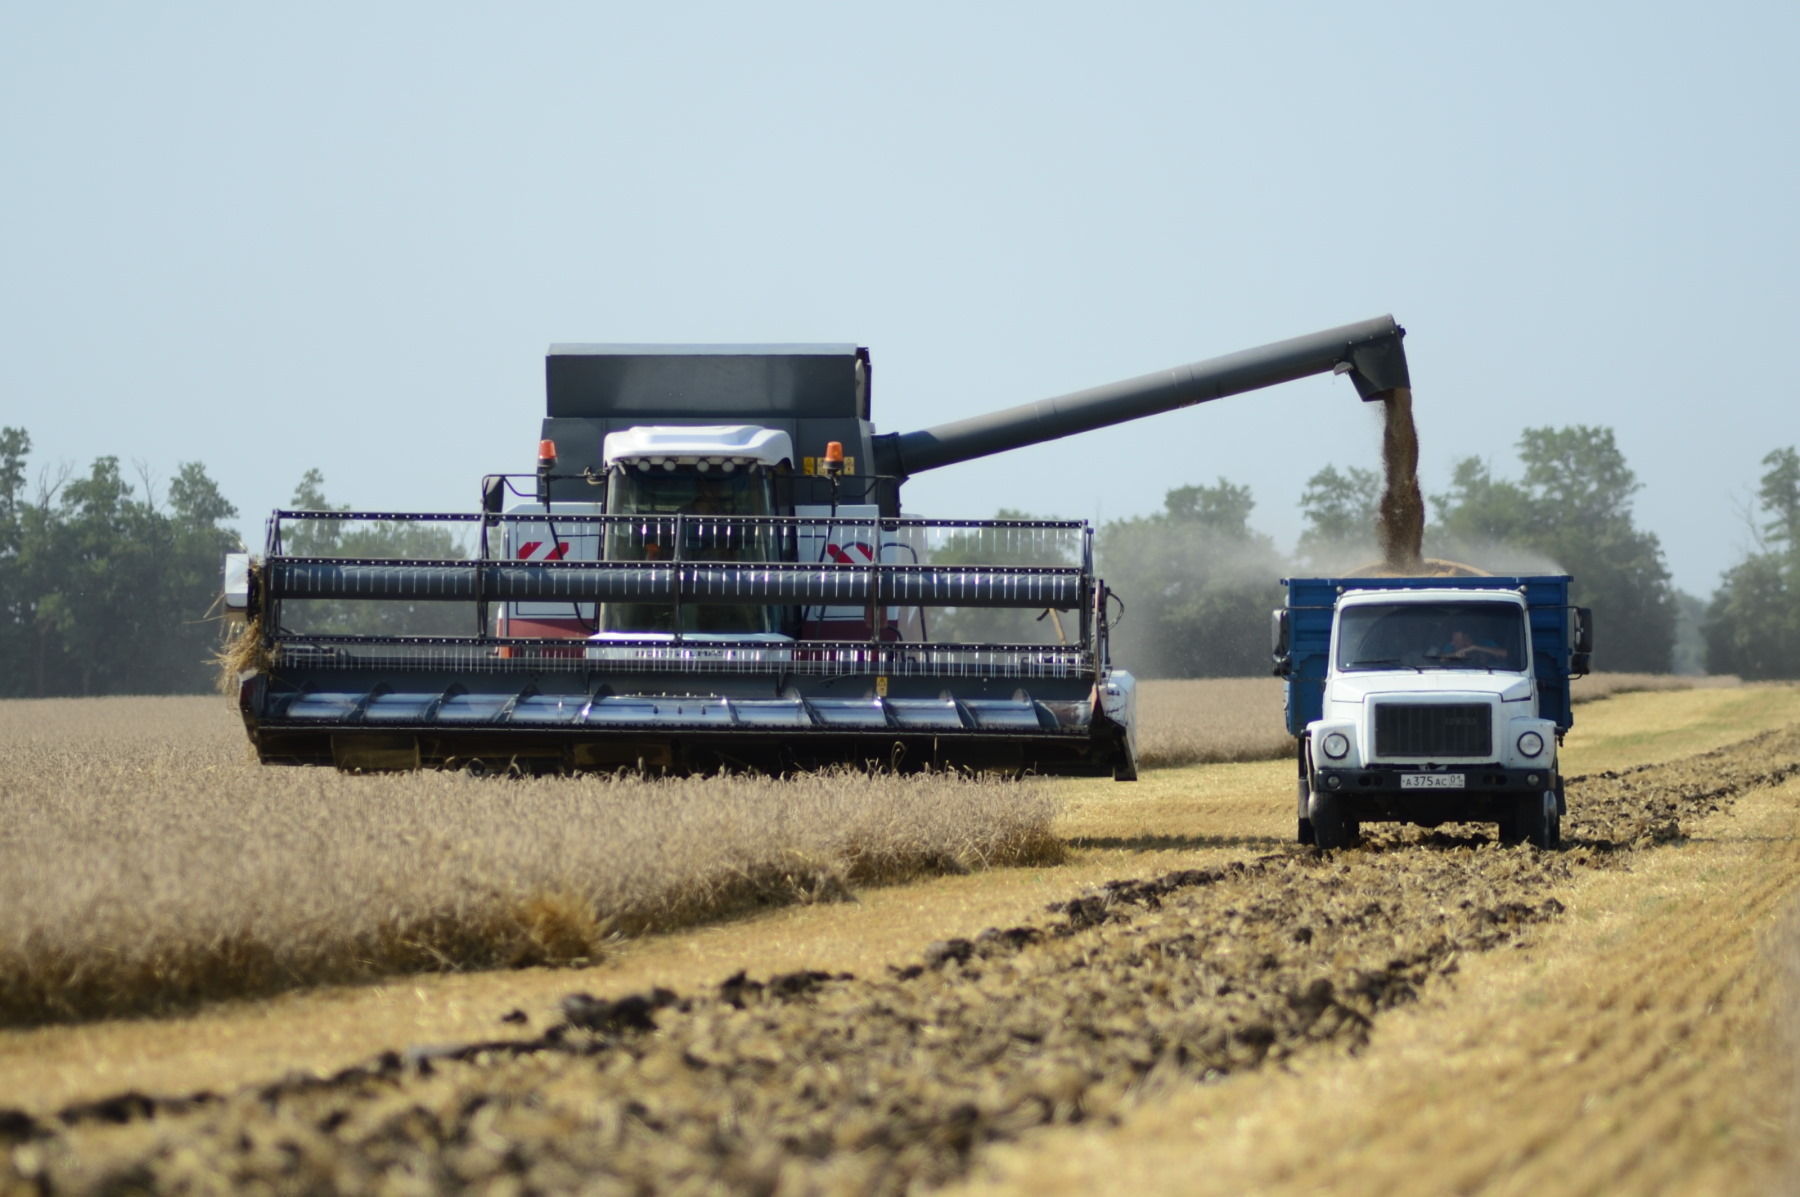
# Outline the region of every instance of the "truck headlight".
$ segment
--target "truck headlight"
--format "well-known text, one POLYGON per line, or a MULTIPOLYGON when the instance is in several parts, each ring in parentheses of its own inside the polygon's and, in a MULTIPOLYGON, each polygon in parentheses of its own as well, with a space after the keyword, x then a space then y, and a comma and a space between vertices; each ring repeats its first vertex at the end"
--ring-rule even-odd
POLYGON ((1520 736, 1517 742, 1518 752, 1527 757, 1536 757, 1544 750, 1545 742, 1542 736, 1534 731, 1528 731, 1520 736))
POLYGON ((1333 732, 1325 735, 1322 746, 1325 755, 1330 758, 1336 760, 1342 759, 1348 754, 1350 745, 1346 736, 1338 732, 1333 732))

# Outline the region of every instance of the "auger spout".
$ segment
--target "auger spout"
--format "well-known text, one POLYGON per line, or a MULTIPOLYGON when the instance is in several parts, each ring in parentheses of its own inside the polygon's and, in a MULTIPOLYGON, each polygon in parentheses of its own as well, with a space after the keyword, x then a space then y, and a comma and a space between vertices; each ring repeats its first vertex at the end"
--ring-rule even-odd
POLYGON ((1388 315, 1130 379, 913 432, 875 437, 873 446, 879 473, 902 477, 1321 373, 1348 373, 1364 401, 1379 399, 1410 384, 1402 339, 1406 331, 1388 315))

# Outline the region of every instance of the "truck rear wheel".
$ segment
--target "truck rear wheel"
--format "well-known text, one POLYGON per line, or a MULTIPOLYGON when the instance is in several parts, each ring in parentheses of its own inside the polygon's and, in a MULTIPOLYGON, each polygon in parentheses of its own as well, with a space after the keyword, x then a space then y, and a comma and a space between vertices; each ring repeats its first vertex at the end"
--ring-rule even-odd
POLYGON ((1313 790, 1309 799, 1310 821, 1315 844, 1321 849, 1348 848, 1354 844, 1360 829, 1356 821, 1348 817, 1341 799, 1338 795, 1313 790))

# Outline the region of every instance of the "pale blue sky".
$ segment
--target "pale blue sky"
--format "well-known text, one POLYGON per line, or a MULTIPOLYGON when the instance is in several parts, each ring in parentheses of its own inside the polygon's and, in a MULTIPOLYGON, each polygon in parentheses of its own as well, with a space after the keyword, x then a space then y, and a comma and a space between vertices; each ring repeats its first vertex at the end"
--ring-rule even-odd
MULTIPOLYGON (((873 350, 877 425, 907 430, 1391 311, 1408 327, 1427 492, 1443 488, 1455 457, 1480 453, 1505 474, 1525 425, 1610 424, 1642 482, 1638 519, 1660 533, 1679 586, 1706 594, 1749 542, 1742 517, 1765 451, 1800 440, 1788 373, 1800 275, 1795 225, 1800 9, 1790 4, 949 5, 801 5, 0 3, 0 422, 29 428, 39 466, 115 453, 167 476, 181 459, 203 460, 255 532, 308 466, 323 468, 332 498, 374 508, 469 509, 483 472, 529 468, 542 409, 542 352, 553 341, 857 341, 873 350)), ((1257 525, 1291 545, 1303 481, 1325 463, 1375 465, 1379 422, 1343 381, 1312 380, 915 478, 906 495, 915 514, 978 517, 1005 506, 1093 519, 1154 511, 1168 487, 1226 477, 1254 488, 1257 525)))

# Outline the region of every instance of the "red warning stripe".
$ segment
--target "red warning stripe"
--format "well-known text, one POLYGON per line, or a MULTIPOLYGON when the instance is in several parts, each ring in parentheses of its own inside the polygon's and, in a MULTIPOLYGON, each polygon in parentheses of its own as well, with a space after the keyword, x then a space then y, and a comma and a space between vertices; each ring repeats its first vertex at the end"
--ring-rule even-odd
POLYGON ((570 546, 570 542, 556 542, 551 550, 540 555, 536 552, 545 545, 543 541, 530 541, 521 545, 516 555, 520 560, 535 559, 556 561, 563 560, 570 546))
MULTIPOLYGON (((827 543, 826 552, 834 562, 842 564, 861 564, 845 548, 838 545, 827 543)), ((866 543, 860 542, 853 542, 846 548, 858 550, 865 561, 872 562, 875 556, 873 547, 866 543)))

